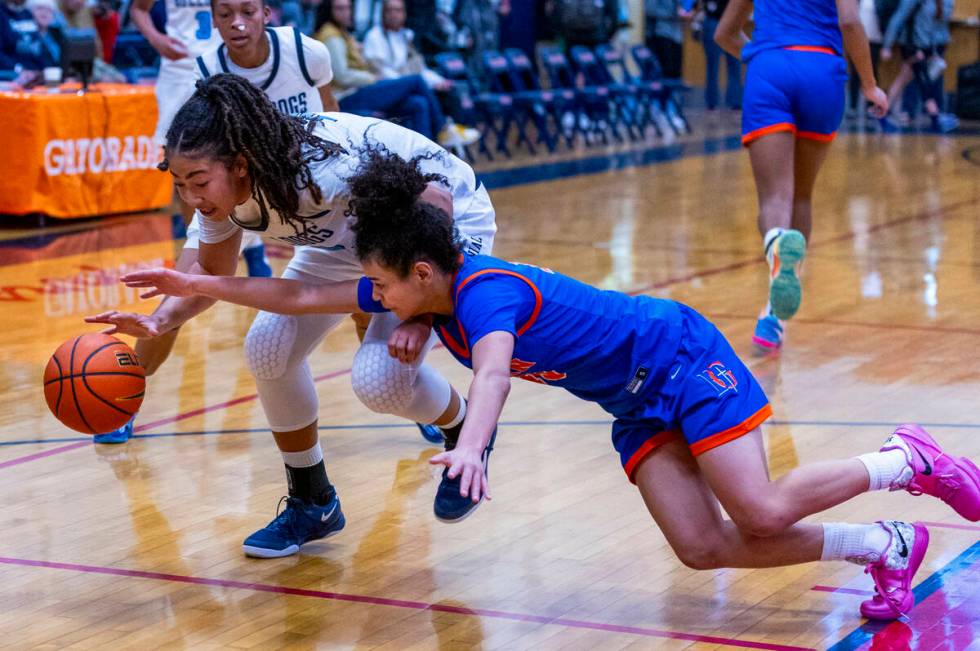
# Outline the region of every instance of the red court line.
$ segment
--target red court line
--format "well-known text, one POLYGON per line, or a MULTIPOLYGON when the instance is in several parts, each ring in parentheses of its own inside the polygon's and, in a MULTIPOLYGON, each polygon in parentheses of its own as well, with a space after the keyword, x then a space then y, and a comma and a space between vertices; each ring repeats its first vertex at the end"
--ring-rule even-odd
MULTIPOLYGON (((906 324, 886 323, 875 323, 829 319, 820 319, 793 317, 793 323, 801 323, 806 325, 859 327, 890 330, 902 330, 940 334, 955 334, 980 335, 980 329, 960 328, 937 326, 923 326, 906 324)), ((707 312, 703 315, 711 319, 754 320, 758 319, 758 314, 749 315, 707 312)))
MULTIPOLYGON (((765 259, 761 256, 750 259, 691 273, 683 276, 671 278, 630 290, 626 293, 634 295, 690 281, 715 275, 758 264, 765 264, 765 259)), ((934 218, 948 218, 949 214, 961 208, 977 204, 978 199, 968 199, 918 213, 886 221, 869 227, 864 233, 873 233, 884 229, 909 223, 934 218)), ((825 239, 820 239, 807 245, 808 250, 828 244, 837 243, 855 238, 857 233, 850 231, 831 237, 825 239)))
POLYGON ((345 593, 311 590, 268 584, 170 574, 117 568, 0 557, 0 563, 29 567, 35 567, 136 578, 140 578, 279 594, 423 611, 433 611, 472 616, 578 628, 651 637, 691 641, 753 649, 762 649, 774 651, 815 651, 808 647, 800 647, 641 627, 628 626, 504 611, 469 608, 442 604, 345 593))
POLYGON ((79 441, 55 448, 5 461, 0 463, 0 469, 19 465, 27 462, 65 452, 85 446, 90 445, 89 441, 79 441))
POLYGON ((874 591, 870 591, 840 587, 836 587, 819 585, 815 585, 810 589, 814 591, 836 593, 862 596, 869 597, 875 594, 874 591))

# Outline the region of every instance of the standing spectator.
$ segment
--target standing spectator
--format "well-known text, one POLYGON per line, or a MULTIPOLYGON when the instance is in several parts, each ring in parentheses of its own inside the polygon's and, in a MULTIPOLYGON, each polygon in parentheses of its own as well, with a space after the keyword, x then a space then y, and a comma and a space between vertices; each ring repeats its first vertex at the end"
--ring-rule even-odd
POLYGON ((568 49, 579 45, 591 48, 609 42, 616 29, 618 22, 618 0, 556 0, 554 4, 554 14, 553 18, 556 30, 568 49))
MULTIPOLYGON (((861 22, 869 42, 872 66, 875 77, 878 78, 878 68, 883 36, 877 13, 875 0, 860 0, 859 9, 861 22)), ((857 111, 862 109, 862 105, 868 105, 861 95, 860 80, 852 61, 849 65, 849 84, 848 103, 850 110, 857 111)))
MULTIPOLYGON (((728 4, 728 0, 703 0, 700 4, 705 13, 700 36, 704 48, 706 61, 706 76, 705 99, 706 106, 709 111, 717 109, 720 102, 719 79, 720 57, 724 55, 727 72, 725 102, 727 107, 734 110, 741 109, 742 91, 742 80, 741 63, 739 59, 724 51, 713 39, 723 12, 728 4)), ((685 1, 685 10, 689 12, 692 8, 690 0, 685 1)))
POLYGON ((653 51, 659 62, 665 78, 679 81, 682 75, 683 45, 683 25, 680 19, 689 15, 680 5, 679 0, 645 0, 646 29, 645 36, 646 45, 653 51))
POLYGON ((363 49, 364 55, 368 62, 372 64, 382 78, 391 79, 408 75, 420 74, 431 89, 442 91, 449 90, 452 86, 451 82, 427 67, 424 60, 414 45, 414 33, 406 27, 406 10, 404 0, 384 0, 382 7, 382 24, 373 26, 365 35, 363 49))
POLYGON ((509 0, 456 0, 453 16, 453 20, 458 29, 456 37, 460 43, 465 45, 468 66, 474 75, 482 76, 482 55, 486 50, 500 50, 500 15, 510 12, 509 0))
POLYGON ((476 130, 456 125, 446 119, 435 96, 420 75, 411 75, 382 80, 377 72, 364 58, 360 45, 350 33, 353 17, 352 0, 324 0, 318 11, 316 38, 325 44, 330 53, 334 76, 331 86, 339 103, 341 111, 371 116, 377 113, 404 117, 406 126, 431 139, 438 137, 439 143, 445 147, 465 146, 476 141, 480 134, 476 130))

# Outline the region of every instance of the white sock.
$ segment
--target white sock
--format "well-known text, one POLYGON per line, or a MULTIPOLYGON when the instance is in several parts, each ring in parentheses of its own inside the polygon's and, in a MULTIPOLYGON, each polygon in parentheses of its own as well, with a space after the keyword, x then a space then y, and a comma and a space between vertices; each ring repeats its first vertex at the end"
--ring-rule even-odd
POLYGON ((306 451, 292 452, 281 451, 282 456, 285 464, 292 468, 302 468, 311 467, 319 463, 323 460, 323 455, 321 446, 318 440, 317 444, 306 451))
POLYGON ((460 424, 465 418, 467 406, 466 400, 460 398, 460 406, 456 415, 449 423, 438 426, 444 430, 448 430, 460 424))
POLYGON ((823 523, 824 539, 821 560, 843 560, 860 565, 864 565, 878 561, 885 552, 891 540, 889 532, 879 524, 865 524, 823 523))
POLYGON ((786 230, 775 226, 767 231, 764 237, 764 252, 768 259, 772 242, 786 230))
POLYGON ((864 464, 869 474, 869 492, 886 488, 893 490, 904 488, 912 477, 914 472, 909 463, 904 449, 894 449, 883 452, 876 452, 860 455, 856 458, 864 464))

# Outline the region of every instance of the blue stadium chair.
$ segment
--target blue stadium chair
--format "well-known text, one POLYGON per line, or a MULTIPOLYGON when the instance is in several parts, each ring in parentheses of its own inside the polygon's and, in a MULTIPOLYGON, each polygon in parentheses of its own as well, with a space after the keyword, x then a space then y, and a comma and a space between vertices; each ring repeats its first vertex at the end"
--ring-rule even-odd
POLYGON ((617 140, 622 141, 622 137, 610 120, 610 89, 604 86, 578 85, 576 77, 576 73, 562 50, 556 47, 541 47, 539 51, 543 67, 546 72, 552 89, 562 89, 573 90, 576 94, 577 111, 576 127, 585 137, 586 142, 590 143, 597 137, 604 145, 609 143, 607 131, 611 131, 617 140))
POLYGON ((668 115, 678 117, 685 131, 691 132, 690 125, 683 113, 680 104, 677 100, 676 93, 691 89, 681 81, 663 78, 662 69, 656 57, 651 50, 644 45, 640 44, 632 47, 631 52, 634 61, 640 73, 640 79, 646 82, 657 82, 668 88, 672 92, 662 102, 663 108, 668 115))
POLYGON ((597 46, 594 51, 599 63, 604 69, 608 78, 618 82, 628 84, 635 89, 637 103, 634 109, 634 118, 641 131, 648 126, 652 126, 658 136, 663 136, 658 117, 663 115, 661 108, 663 102, 671 96, 672 90, 660 82, 655 81, 647 82, 632 74, 628 68, 623 53, 617 48, 609 44, 597 46))
POLYGON ((553 124, 553 136, 556 146, 559 137, 563 138, 569 148, 574 147, 574 127, 563 128, 563 119, 574 124, 577 113, 576 93, 572 89, 543 89, 536 68, 524 51, 518 48, 507 48, 504 53, 508 63, 508 73, 511 85, 519 95, 526 94, 531 97, 536 97, 550 117, 553 124))
POLYGON ((591 86, 608 88, 610 99, 608 118, 614 134, 618 134, 620 124, 624 126, 631 139, 635 141, 642 137, 642 131, 638 123, 638 88, 627 81, 621 82, 617 81, 603 63, 592 50, 584 46, 573 46, 570 51, 571 61, 578 74, 591 86))
POLYGON ((444 77, 454 82, 453 92, 463 110, 472 110, 472 118, 460 115, 460 121, 469 124, 476 124, 483 134, 478 143, 480 153, 492 160, 493 155, 486 143, 486 135, 491 132, 494 136, 496 150, 509 158, 513 157, 507 145, 511 125, 515 123, 513 99, 509 96, 482 91, 479 85, 469 72, 462 56, 454 52, 446 52, 435 55, 436 70, 444 77))
POLYGON ((534 155, 536 151, 527 134, 527 126, 529 122, 534 123, 537 133, 537 141, 545 145, 549 152, 553 152, 556 146, 548 122, 548 112, 544 104, 546 100, 540 91, 525 91, 515 84, 509 62, 505 56, 496 50, 487 50, 482 55, 483 70, 487 76, 490 91, 511 97, 515 108, 515 123, 518 133, 518 144, 525 143, 530 154, 534 155))
POLYGON ((118 34, 113 53, 112 65, 121 70, 128 68, 159 68, 159 55, 142 35, 137 31, 123 31, 118 34))

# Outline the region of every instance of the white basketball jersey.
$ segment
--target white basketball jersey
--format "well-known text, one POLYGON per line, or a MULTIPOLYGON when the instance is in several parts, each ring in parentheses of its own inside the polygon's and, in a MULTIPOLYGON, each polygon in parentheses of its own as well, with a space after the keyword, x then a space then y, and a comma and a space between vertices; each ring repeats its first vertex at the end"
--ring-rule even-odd
POLYGON ((198 77, 205 78, 218 73, 232 73, 243 77, 264 92, 282 113, 294 115, 322 112, 324 108, 318 89, 332 80, 332 71, 329 53, 324 44, 314 39, 301 35, 297 29, 292 27, 265 28, 270 47, 270 55, 264 63, 254 68, 243 68, 235 64, 229 56, 224 43, 198 57, 196 61, 198 77))
POLYGON ((200 217, 200 240, 205 243, 218 243, 230 237, 240 228, 259 231, 264 238, 278 240, 297 246, 307 246, 329 252, 332 256, 358 266, 353 245, 353 235, 348 228, 348 214, 350 210, 350 192, 347 179, 355 173, 361 161, 361 153, 366 147, 383 145, 385 149, 407 160, 419 155, 430 156, 419 163, 423 173, 436 173, 446 178, 453 201, 453 216, 466 248, 479 252, 485 242, 491 242, 496 229, 493 211, 483 187, 477 183, 473 170, 469 165, 418 133, 386 121, 342 113, 326 113, 317 116, 319 121, 314 133, 325 140, 338 144, 346 151, 309 164, 314 179, 322 191, 322 201, 316 202, 308 189, 300 193, 297 214, 302 220, 302 225, 296 226, 273 214, 264 222, 257 202, 252 198, 236 207, 232 217, 221 220, 200 217))
MULTIPOLYGON (((190 60, 217 46, 222 42, 217 29, 213 25, 210 0, 165 0, 166 8, 166 25, 165 30, 167 35, 180 41, 188 48, 190 60)), ((163 58, 161 64, 166 64, 170 61, 163 58)))

